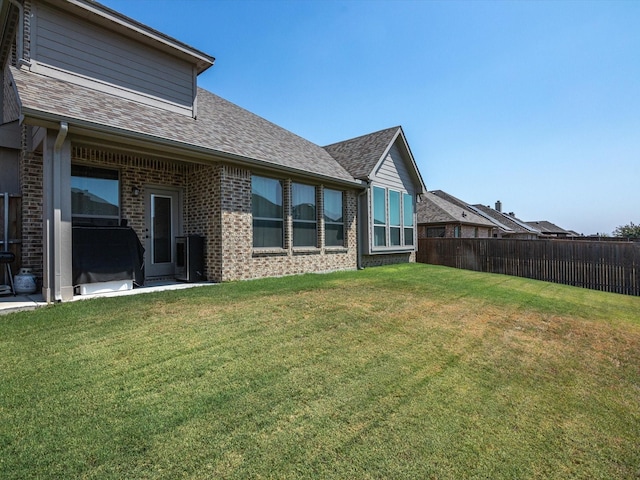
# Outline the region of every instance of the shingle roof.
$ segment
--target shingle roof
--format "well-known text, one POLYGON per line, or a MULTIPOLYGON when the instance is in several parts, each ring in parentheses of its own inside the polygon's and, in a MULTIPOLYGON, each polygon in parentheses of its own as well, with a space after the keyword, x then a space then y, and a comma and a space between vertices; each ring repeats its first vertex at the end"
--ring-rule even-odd
POLYGON ((367 179, 386 151, 395 137, 402 128, 397 126, 323 147, 334 158, 354 177, 358 179, 367 179))
POLYGON ((473 206, 497 221, 505 225, 512 230, 518 233, 523 233, 540 234, 540 231, 535 228, 528 225, 524 222, 510 215, 503 212, 500 212, 485 205, 477 204, 473 206))
POLYGON ((470 225, 489 227, 494 227, 494 224, 488 220, 476 214, 470 209, 450 202, 430 192, 426 192, 422 197, 422 199, 417 208, 418 223, 456 223, 470 225))
POLYGON ((527 221, 526 223, 539 230, 545 234, 561 234, 568 235, 572 233, 548 221, 527 221))
POLYGON ((342 181, 355 182, 354 177, 323 148, 242 108, 204 89, 198 88, 198 118, 194 119, 188 116, 163 110, 109 94, 12 67, 11 70, 24 112, 36 117, 43 114, 50 114, 68 121, 72 126, 74 120, 89 124, 98 129, 106 127, 119 130, 124 135, 141 135, 150 140, 168 140, 183 145, 186 150, 192 148, 203 149, 213 155, 229 155, 264 162, 269 166, 296 170, 342 181))

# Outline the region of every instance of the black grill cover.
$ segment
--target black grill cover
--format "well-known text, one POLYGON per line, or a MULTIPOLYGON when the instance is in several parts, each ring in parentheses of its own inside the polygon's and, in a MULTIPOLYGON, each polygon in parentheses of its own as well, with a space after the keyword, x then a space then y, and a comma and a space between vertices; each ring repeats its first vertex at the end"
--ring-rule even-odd
POLYGON ((133 229, 129 227, 72 227, 72 263, 73 285, 122 280, 132 280, 138 285, 144 285, 144 249, 133 229))

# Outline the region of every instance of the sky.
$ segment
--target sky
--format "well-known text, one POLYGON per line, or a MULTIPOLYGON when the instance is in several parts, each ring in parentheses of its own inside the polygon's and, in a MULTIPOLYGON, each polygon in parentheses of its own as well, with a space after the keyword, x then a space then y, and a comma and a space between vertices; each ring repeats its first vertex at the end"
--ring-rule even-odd
POLYGON ((500 199, 504 210, 526 221, 546 220, 583 234, 611 234, 617 226, 640 222, 640 1, 610 0, 533 1, 429 0, 101 0, 103 4, 217 58, 214 66, 200 75, 198 85, 321 146, 401 124, 428 190, 443 190, 471 204, 493 205, 500 199))

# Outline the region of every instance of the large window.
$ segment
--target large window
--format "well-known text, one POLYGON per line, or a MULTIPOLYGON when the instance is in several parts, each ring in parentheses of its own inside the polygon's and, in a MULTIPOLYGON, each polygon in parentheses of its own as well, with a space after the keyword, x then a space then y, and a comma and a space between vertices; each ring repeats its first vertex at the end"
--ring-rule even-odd
POLYGON ((316 191, 314 186, 296 183, 292 183, 291 188, 293 231, 293 247, 317 247, 317 236, 316 191))
POLYGON ((387 245, 386 238, 386 227, 387 223, 386 218, 386 189, 379 187, 373 187, 373 207, 374 241, 374 246, 378 247, 387 245))
POLYGON ((72 219, 74 224, 79 225, 111 226, 119 224, 120 215, 119 186, 119 171, 72 164, 71 171, 71 185, 72 219))
POLYGON ((253 225, 253 246, 258 248, 263 247, 283 247, 284 231, 283 203, 282 184, 279 180, 256 176, 252 176, 252 203, 253 225))
POLYGON ((407 193, 375 186, 373 188, 373 247, 393 247, 414 246, 414 213, 413 196, 407 193))
POLYGON ((343 201, 343 192, 329 189, 324 189, 324 214, 325 236, 325 246, 344 246, 344 224, 343 201))

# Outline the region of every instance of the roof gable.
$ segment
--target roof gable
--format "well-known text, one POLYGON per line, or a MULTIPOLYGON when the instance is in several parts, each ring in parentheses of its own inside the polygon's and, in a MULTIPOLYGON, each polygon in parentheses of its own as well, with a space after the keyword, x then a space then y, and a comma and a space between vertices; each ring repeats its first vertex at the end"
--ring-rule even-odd
POLYGON ((401 127, 396 126, 351 139, 325 146, 324 149, 334 158, 355 178, 363 180, 370 180, 386 157, 393 145, 397 145, 415 183, 418 187, 417 193, 425 192, 426 188, 409 147, 401 127))

